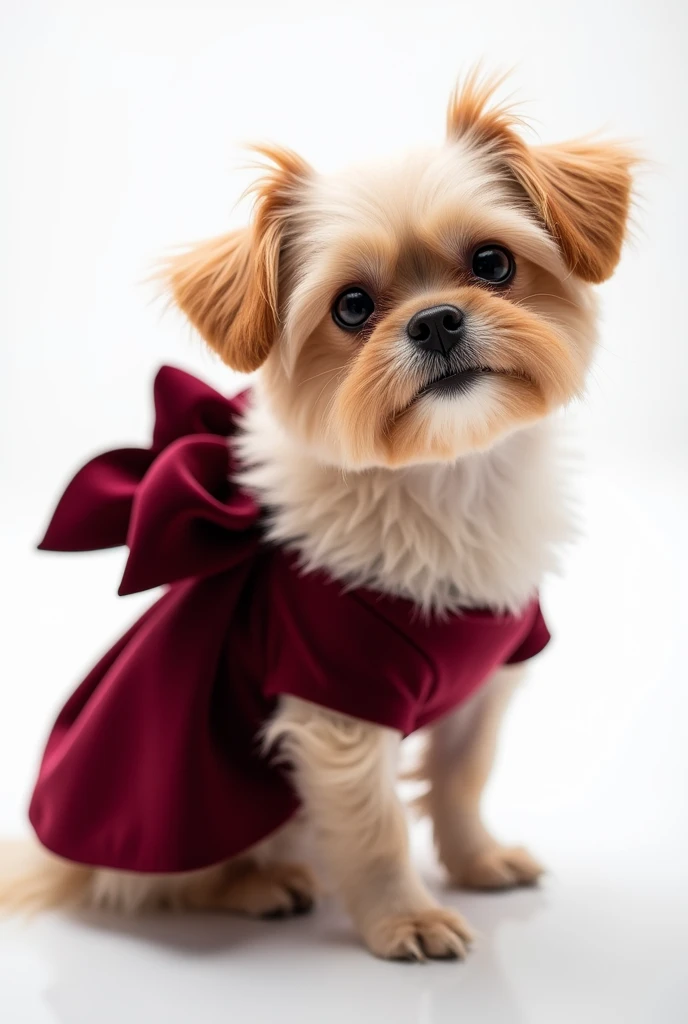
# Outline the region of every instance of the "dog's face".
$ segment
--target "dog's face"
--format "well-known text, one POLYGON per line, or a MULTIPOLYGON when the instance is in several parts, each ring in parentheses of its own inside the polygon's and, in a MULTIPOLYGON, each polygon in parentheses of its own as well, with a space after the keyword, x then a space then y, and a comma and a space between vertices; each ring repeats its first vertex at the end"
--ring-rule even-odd
POLYGON ((594 344, 594 300, 589 286, 610 277, 618 260, 629 210, 631 155, 617 145, 584 143, 552 147, 527 147, 505 110, 488 110, 490 91, 471 78, 450 103, 448 144, 387 167, 355 170, 339 176, 318 176, 292 152, 265 151, 274 164, 258 185, 254 224, 178 256, 170 265, 170 281, 180 307, 232 368, 249 371, 263 364, 264 387, 282 424, 325 461, 347 468, 446 461, 493 444, 497 439, 548 414, 581 392, 594 344))

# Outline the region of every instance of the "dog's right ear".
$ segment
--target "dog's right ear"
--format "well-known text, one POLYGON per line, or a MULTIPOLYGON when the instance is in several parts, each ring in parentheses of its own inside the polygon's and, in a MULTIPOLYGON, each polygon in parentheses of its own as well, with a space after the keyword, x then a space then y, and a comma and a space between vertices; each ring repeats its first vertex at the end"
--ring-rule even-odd
POLYGON ((309 166, 291 151, 270 147, 262 147, 258 150, 270 160, 265 174, 251 189, 256 198, 252 222, 249 227, 237 230, 199 244, 169 260, 163 272, 176 302, 203 337, 230 367, 241 372, 252 372, 264 362, 279 331, 279 279, 286 227, 290 212, 312 172, 309 166))

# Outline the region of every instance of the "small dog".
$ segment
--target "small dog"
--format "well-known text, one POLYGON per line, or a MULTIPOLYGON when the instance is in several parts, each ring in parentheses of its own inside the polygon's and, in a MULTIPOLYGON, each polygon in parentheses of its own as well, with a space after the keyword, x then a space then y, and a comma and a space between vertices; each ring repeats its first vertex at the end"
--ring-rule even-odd
MULTIPOLYGON (((619 261, 629 210, 634 155, 618 144, 584 141, 552 146, 529 146, 508 109, 493 104, 494 86, 471 74, 450 100, 446 144, 393 163, 323 177, 291 151, 263 148, 270 165, 256 187, 253 223, 172 258, 165 273, 177 304, 223 361, 238 371, 261 370, 238 444, 243 465, 242 484, 270 512, 269 540, 297 553, 305 569, 411 602, 426 616, 485 608, 497 615, 518 614, 533 597, 570 533, 551 416, 583 391, 597 335, 594 286, 609 278, 619 261)), ((71 900, 129 910, 162 906, 221 909, 272 916, 306 909, 316 896, 313 875, 289 851, 304 827, 312 831, 324 869, 370 951, 383 958, 463 958, 470 939, 468 924, 429 895, 410 861, 405 816, 394 786, 401 732, 286 695, 265 730, 265 742, 289 762, 304 812, 282 831, 236 859, 198 871, 155 875, 85 867, 54 859, 12 892, 16 901, 54 904, 71 900)), ((536 882, 543 868, 524 848, 500 845, 480 820, 480 796, 490 771, 500 720, 522 670, 504 665, 465 702, 429 726, 423 769, 438 854, 452 882, 461 887, 496 890, 536 882)))

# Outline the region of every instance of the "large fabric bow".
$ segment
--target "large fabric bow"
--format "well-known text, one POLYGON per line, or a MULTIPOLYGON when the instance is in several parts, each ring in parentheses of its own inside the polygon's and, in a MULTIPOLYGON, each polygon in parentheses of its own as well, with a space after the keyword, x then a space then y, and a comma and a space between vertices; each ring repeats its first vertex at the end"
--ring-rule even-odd
POLYGON ((252 556, 259 541, 259 508, 253 498, 231 482, 237 465, 227 440, 237 431, 237 420, 247 405, 247 391, 229 400, 188 373, 166 365, 159 370, 154 383, 155 425, 151 448, 121 448, 96 456, 78 471, 62 495, 39 549, 57 551, 86 551, 128 544, 130 551, 119 590, 121 596, 187 578, 219 573, 252 556))

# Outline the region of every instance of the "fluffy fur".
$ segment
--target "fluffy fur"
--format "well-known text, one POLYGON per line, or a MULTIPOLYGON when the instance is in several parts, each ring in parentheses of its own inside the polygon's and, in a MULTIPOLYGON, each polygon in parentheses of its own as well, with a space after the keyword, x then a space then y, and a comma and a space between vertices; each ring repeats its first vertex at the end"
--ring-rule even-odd
MULTIPOLYGON (((447 143, 393 163, 323 177, 286 149, 262 150, 270 165, 256 187, 252 223, 172 258, 164 273, 178 305, 225 362, 243 372, 263 367, 239 443, 244 483, 270 511, 270 537, 298 551, 305 568, 321 568, 347 583, 412 598, 426 614, 473 606, 516 611, 533 595, 571 533, 551 415, 582 392, 594 348, 596 303, 591 287, 609 277, 617 264, 626 228, 634 156, 619 145, 589 141, 539 148, 527 144, 511 111, 492 103, 493 86, 472 74, 450 99, 447 143), (464 342, 447 353, 422 353, 405 331, 417 310, 449 302, 464 315, 464 342), (486 243, 504 246, 513 253, 517 272, 505 286, 489 285, 472 274, 473 251, 486 243), (374 298, 375 312, 359 331, 342 331, 330 314, 335 297, 354 284, 374 298), (424 390, 441 376, 476 370, 472 386, 459 395, 424 390)), ((327 880, 343 899, 364 942, 380 957, 463 957, 471 934, 461 917, 438 906, 411 867, 404 817, 394 786, 400 735, 290 697, 265 729, 266 748, 290 763, 327 880)), ((542 868, 524 849, 498 844, 480 821, 480 797, 492 763, 500 720, 520 672, 503 668, 466 704, 431 729, 423 773, 429 784, 424 806, 432 818, 439 856, 454 884, 477 888, 501 888, 535 882, 542 868)), ((153 907, 204 907, 271 916, 308 909, 315 894, 313 878, 284 849, 279 835, 235 862, 183 876, 135 876, 56 862, 5 885, 0 900, 16 905, 83 902, 131 911, 153 907)))
POLYGON ((395 470, 380 466, 361 473, 345 473, 310 456, 272 416, 268 402, 259 386, 254 403, 244 420, 245 433, 237 446, 247 466, 242 480, 271 512, 269 537, 298 551, 306 569, 321 568, 353 586, 365 585, 412 599, 427 611, 444 612, 458 607, 483 606, 516 611, 533 595, 545 572, 557 570, 560 547, 572 538, 574 527, 562 472, 563 446, 557 429, 542 424, 520 431, 486 453, 468 455, 455 463, 419 465, 395 470))

